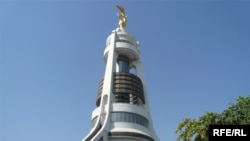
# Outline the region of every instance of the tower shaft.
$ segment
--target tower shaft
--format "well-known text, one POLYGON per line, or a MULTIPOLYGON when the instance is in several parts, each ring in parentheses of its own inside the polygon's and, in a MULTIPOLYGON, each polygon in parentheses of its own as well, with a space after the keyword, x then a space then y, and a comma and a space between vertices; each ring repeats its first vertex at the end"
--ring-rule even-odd
POLYGON ((143 72, 139 51, 139 44, 134 37, 126 32, 125 29, 120 27, 112 31, 111 35, 107 38, 106 45, 104 52, 104 60, 106 64, 105 76, 100 80, 96 103, 96 107, 92 113, 92 127, 90 133, 81 141, 159 141, 153 127, 151 116, 149 109, 149 104, 143 72))

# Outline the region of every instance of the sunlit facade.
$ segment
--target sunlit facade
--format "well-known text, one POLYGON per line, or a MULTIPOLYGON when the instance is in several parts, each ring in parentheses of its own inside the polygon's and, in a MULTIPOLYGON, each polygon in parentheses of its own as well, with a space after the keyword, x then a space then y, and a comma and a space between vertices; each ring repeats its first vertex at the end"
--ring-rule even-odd
POLYGON ((104 52, 104 60, 106 64, 106 68, 104 76, 100 81, 96 101, 96 107, 92 113, 92 127, 89 133, 82 141, 159 141, 153 127, 151 116, 149 109, 149 101, 146 89, 142 66, 142 62, 140 58, 139 45, 138 41, 130 34, 126 32, 124 27, 122 26, 112 31, 111 35, 107 38, 106 45, 104 52))

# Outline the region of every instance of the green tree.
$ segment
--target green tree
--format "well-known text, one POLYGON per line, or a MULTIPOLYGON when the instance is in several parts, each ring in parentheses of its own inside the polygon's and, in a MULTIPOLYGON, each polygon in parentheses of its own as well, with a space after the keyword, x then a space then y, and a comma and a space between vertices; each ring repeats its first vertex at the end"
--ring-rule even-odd
POLYGON ((192 141, 190 140, 197 141, 208 141, 208 128, 210 124, 230 124, 237 125, 246 124, 250 124, 250 95, 246 97, 243 97, 239 96, 235 104, 231 103, 230 103, 228 108, 223 111, 222 113, 206 112, 204 115, 197 119, 193 119, 187 118, 183 119, 178 125, 176 132, 178 135, 177 141, 192 141))
POLYGON ((222 124, 240 124, 238 125, 245 124, 250 124, 250 96, 249 96, 245 98, 240 96, 241 97, 238 97, 236 104, 230 103, 230 104, 229 108, 223 111, 221 115, 222 115, 222 124))

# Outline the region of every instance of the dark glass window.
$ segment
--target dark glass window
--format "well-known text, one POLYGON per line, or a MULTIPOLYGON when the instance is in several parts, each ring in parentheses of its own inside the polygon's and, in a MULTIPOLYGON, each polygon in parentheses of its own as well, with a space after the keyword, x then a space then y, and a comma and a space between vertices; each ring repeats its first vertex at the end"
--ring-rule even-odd
POLYGON ((124 72, 129 73, 129 59, 125 56, 119 56, 117 61, 119 66, 119 72, 124 72))
POLYGON ((147 119, 144 117, 140 115, 132 113, 126 112, 112 112, 111 115, 111 122, 128 122, 137 124, 141 125, 145 127, 148 127, 149 123, 147 119))
POLYGON ((114 121, 120 121, 120 114, 116 113, 115 112, 116 117, 115 115, 116 119, 115 117, 114 121))
POLYGON ((125 93, 118 93, 120 94, 115 94, 115 96, 116 102, 127 103, 129 102, 129 95, 125 93))
POLYGON ((111 114, 111 122, 115 121, 115 118, 116 114, 114 113, 115 114, 111 114))

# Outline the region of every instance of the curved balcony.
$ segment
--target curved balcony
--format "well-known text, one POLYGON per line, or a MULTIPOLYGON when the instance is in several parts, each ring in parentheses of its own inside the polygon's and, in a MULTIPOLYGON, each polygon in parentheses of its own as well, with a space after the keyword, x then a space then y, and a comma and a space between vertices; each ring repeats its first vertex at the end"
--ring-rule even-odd
POLYGON ((134 104, 138 104, 142 103, 145 104, 145 101, 143 89, 143 85, 140 79, 140 78, 133 74, 129 73, 119 72, 115 72, 114 75, 113 88, 113 92, 115 96, 115 102, 127 103, 134 104))

